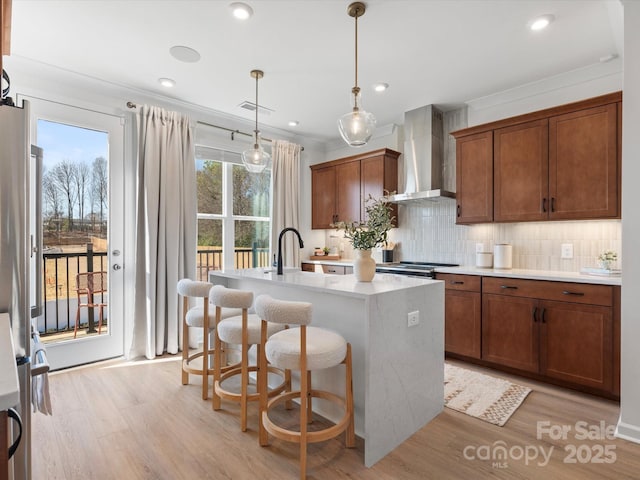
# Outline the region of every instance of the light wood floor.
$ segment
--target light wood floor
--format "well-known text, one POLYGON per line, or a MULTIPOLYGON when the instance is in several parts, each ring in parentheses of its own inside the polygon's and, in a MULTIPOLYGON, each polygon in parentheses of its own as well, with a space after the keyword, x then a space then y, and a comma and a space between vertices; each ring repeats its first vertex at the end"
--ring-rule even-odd
MULTIPOLYGON (((180 384, 180 361, 173 356, 150 361, 128 362, 118 360, 50 374, 50 383, 54 415, 50 418, 37 413, 33 417, 33 480, 210 479, 298 479, 298 452, 295 445, 272 439, 270 448, 258 446, 256 406, 250 405, 249 431, 240 432, 237 404, 223 402, 223 410, 213 413, 210 403, 201 401, 199 379, 186 386, 180 384)), ((445 408, 440 415, 370 469, 363 466, 362 440, 356 449, 344 449, 343 437, 309 447, 308 479, 370 479, 374 480, 421 479, 595 479, 640 479, 640 445, 617 439, 576 440, 575 423, 581 421, 589 425, 616 425, 619 407, 617 403, 516 378, 519 383, 531 386, 534 390, 504 427, 498 427, 445 408), (536 427, 537 421, 549 421, 551 425, 572 427, 565 440, 552 440, 545 434, 538 438, 536 427), (505 446, 510 456, 499 466, 490 460, 470 459, 472 453, 492 450, 497 445, 505 446), (613 463, 565 463, 574 448, 584 461, 603 453, 605 445, 609 454, 616 455, 613 463), (547 454, 552 449, 550 461, 542 467, 542 456, 528 461, 518 455, 522 451, 539 452, 542 447, 547 454)))

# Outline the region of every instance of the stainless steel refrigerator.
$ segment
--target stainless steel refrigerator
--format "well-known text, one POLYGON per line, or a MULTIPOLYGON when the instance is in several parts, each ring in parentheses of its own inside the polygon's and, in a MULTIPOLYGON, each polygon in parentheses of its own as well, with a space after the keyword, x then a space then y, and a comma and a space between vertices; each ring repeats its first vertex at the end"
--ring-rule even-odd
POLYGON ((8 312, 11 320, 20 384, 20 405, 15 406, 22 419, 23 429, 22 441, 12 460, 14 480, 31 480, 31 358, 31 319, 40 315, 41 291, 41 213, 42 151, 30 144, 30 115, 28 102, 24 101, 22 106, 0 105, 0 312, 8 312))

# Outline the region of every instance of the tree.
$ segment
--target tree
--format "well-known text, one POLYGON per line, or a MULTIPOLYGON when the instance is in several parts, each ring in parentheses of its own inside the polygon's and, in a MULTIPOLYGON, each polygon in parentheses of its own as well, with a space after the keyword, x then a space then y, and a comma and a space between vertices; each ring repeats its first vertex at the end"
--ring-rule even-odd
POLYGON ((73 231, 73 213, 77 195, 75 180, 75 165, 68 160, 63 160, 54 167, 52 171, 54 182, 56 186, 62 194, 67 203, 68 231, 73 231))
POLYGON ((104 218, 105 214, 108 210, 108 181, 107 162, 104 157, 98 157, 93 161, 92 168, 92 175, 91 180, 92 186, 91 190, 92 206, 93 211, 97 205, 99 211, 100 229, 102 230, 104 223, 104 218))
MULTIPOLYGON (((82 223, 85 218, 85 206, 87 195, 87 188, 91 186, 89 185, 90 177, 90 173, 89 166, 83 162, 76 162, 74 165, 74 174, 75 186, 77 194, 77 201, 79 213, 79 217, 82 223)), ((81 229, 83 229, 84 222, 81 224, 81 229)))
POLYGON ((61 198, 59 189, 57 187, 53 172, 49 171, 45 171, 43 174, 43 184, 42 189, 43 201, 45 205, 44 214, 52 218, 59 218, 61 215, 61 198))
MULTIPOLYGON (((196 171, 198 212, 202 213, 217 214, 222 214, 222 163, 218 161, 207 160, 203 162, 202 167, 196 171)), ((222 222, 218 220, 201 219, 198 223, 198 246, 222 246, 222 222)))

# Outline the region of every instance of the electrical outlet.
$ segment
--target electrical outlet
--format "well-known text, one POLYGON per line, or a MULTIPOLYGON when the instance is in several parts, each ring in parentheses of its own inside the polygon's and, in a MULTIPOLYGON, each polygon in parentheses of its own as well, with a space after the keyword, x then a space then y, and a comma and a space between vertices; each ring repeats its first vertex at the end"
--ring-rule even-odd
POLYGON ((408 312, 408 327, 410 327, 415 326, 419 324, 419 311, 408 312))
POLYGON ((561 258, 564 259, 572 259, 573 257, 573 244, 569 243, 566 243, 561 245, 561 258))
POLYGON ((484 243, 476 243, 475 246, 475 252, 478 253, 482 253, 487 252, 486 248, 484 243))

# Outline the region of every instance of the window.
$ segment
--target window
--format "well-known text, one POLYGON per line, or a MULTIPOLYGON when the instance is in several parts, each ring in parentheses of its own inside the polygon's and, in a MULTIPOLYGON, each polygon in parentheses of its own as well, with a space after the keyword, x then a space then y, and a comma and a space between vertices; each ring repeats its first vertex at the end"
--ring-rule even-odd
POLYGON ((206 273, 209 269, 262 267, 269 265, 270 200, 271 171, 267 170, 259 174, 248 172, 240 162, 240 155, 212 148, 199 146, 196 149, 196 168, 198 207, 198 252, 197 259, 198 275, 200 279, 206 280, 206 273))

